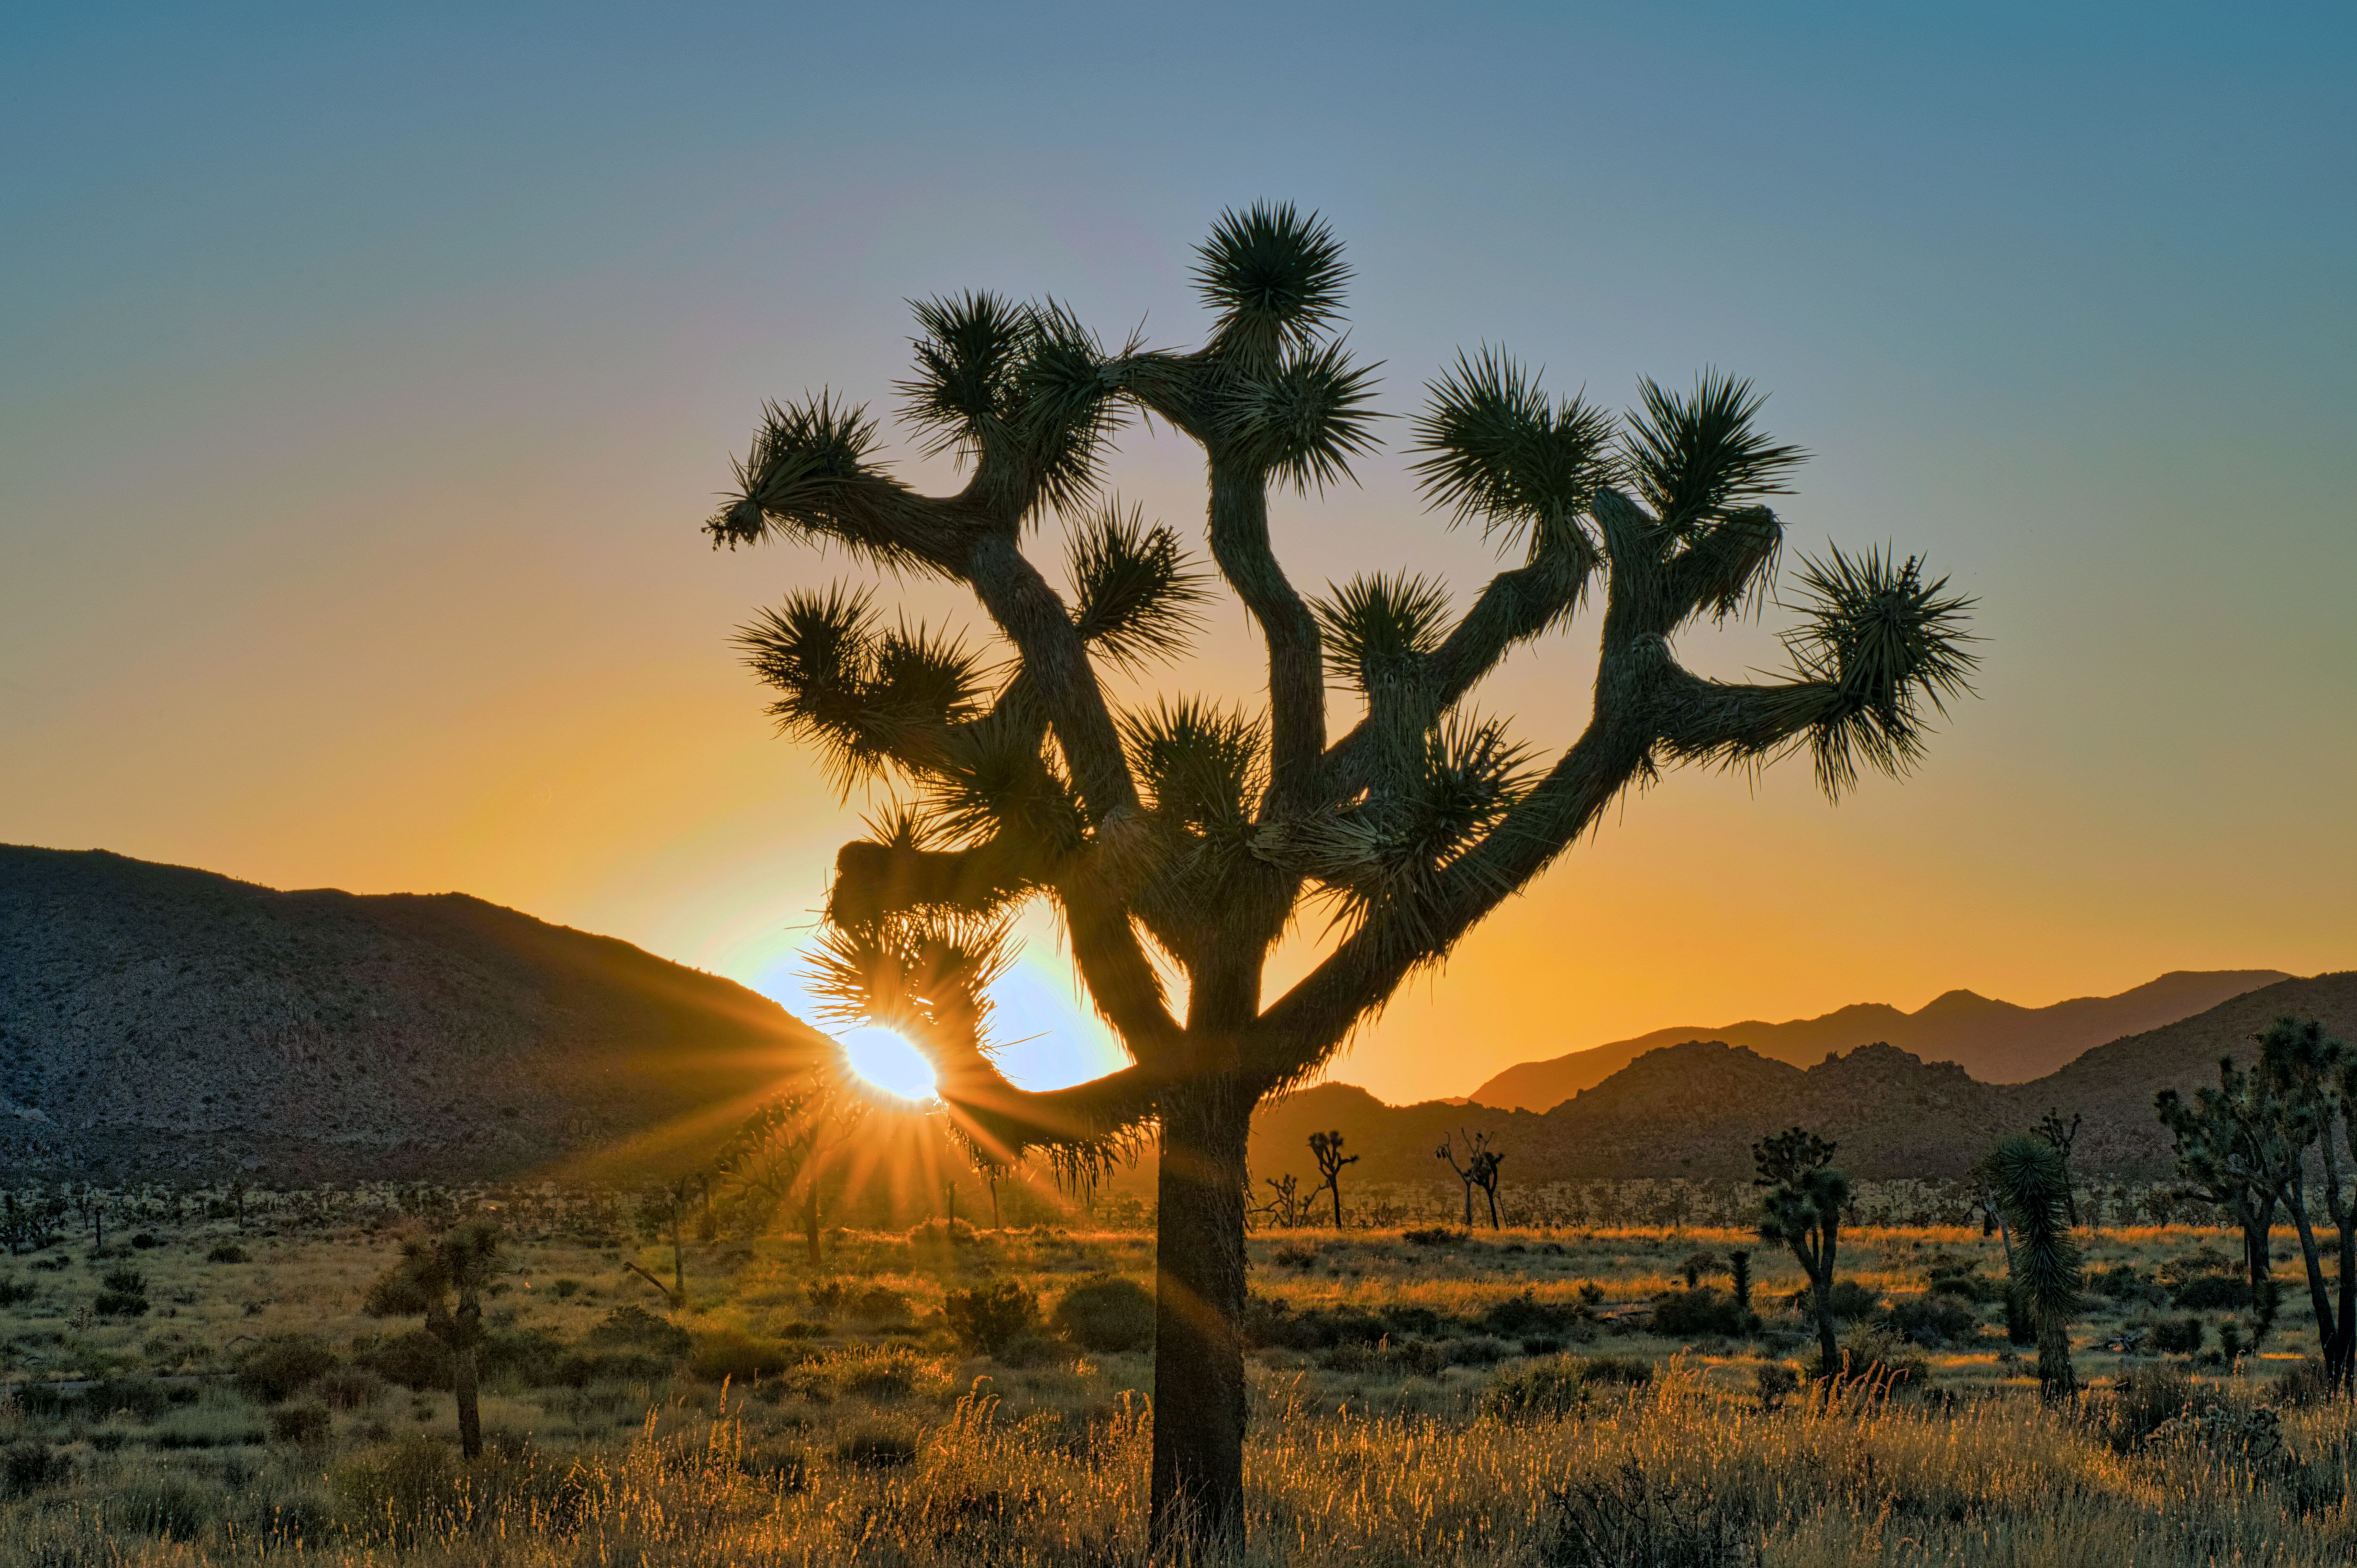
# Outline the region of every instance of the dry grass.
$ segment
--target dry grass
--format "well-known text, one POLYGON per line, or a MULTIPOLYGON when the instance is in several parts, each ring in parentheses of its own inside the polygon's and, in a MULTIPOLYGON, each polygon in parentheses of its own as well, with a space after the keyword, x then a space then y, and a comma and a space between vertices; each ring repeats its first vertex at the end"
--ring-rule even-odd
MULTIPOLYGON (((99 1402, 19 1396, 0 1412, 0 1563, 51 1567, 255 1563, 425 1568, 727 1564, 1110 1564, 1142 1562, 1148 1362, 1032 1341, 997 1361, 963 1355, 939 1322, 944 1292, 990 1277, 1019 1277, 1048 1297, 1101 1273, 1146 1278, 1151 1241, 1136 1232, 841 1235, 817 1274, 783 1241, 696 1246, 681 1324, 699 1338, 696 1356, 634 1375, 492 1379, 483 1410, 493 1452, 471 1469, 455 1460, 449 1398, 349 1376, 271 1407, 225 1376, 256 1338, 309 1333, 344 1355, 399 1327, 361 1316, 359 1299, 393 1245, 374 1220, 292 1228, 207 1221, 156 1231, 159 1245, 90 1261, 85 1244, 0 1264, 0 1279, 36 1283, 32 1298, 0 1306, 0 1349, 13 1381, 111 1377, 99 1402), (102 1275, 128 1265, 147 1276, 148 1314, 111 1321, 91 1312, 102 1275), (862 1318, 851 1301, 879 1290, 907 1307, 862 1318), (771 1369, 723 1380, 729 1356, 771 1369), (207 1262, 225 1243, 245 1247, 246 1263, 207 1262)), ((1585 1543, 1599 1530, 1620 1553, 1720 1538, 1766 1564, 2348 1563, 2357 1552, 2349 1482, 2357 1434, 2346 1404, 2271 1406, 2267 1366, 2191 1370, 2216 1413, 2127 1442, 2101 1388, 2075 1409, 2043 1409, 2002 1334, 1930 1352, 1931 1392, 1760 1402, 1757 1375, 1799 1352, 1803 1326, 1775 1308, 1799 1274, 1736 1230, 1486 1231, 1418 1245, 1396 1232, 1300 1230, 1254 1236, 1254 1289, 1301 1314, 1436 1314, 1442 1326, 1369 1345, 1257 1352, 1250 1477, 1254 1561, 1298 1564, 1599 1564, 1585 1543), (1673 1288, 1688 1254, 1751 1247, 1767 1322, 1760 1337, 1678 1343, 1626 1324, 1582 1326, 1571 1351, 1652 1360, 1650 1384, 1592 1383, 1558 1416, 1481 1414, 1481 1391, 1542 1350, 1468 1326, 1514 1296, 1568 1305, 1599 1291, 1607 1312, 1673 1288)), ((513 1247, 515 1272, 492 1305, 500 1332, 578 1344, 619 1305, 662 1305, 621 1263, 668 1273, 668 1254, 551 1231, 513 1247)), ((1975 1261, 2001 1275, 1996 1243, 1967 1230, 1859 1230, 1847 1240, 1845 1273, 1882 1296, 1921 1293, 1934 1262, 1975 1261)), ((2142 1272, 2233 1245, 2216 1231, 2145 1229, 2093 1234, 2093 1262, 2142 1272)), ((2147 1307, 2106 1302, 2082 1329, 2081 1371, 2100 1386, 2132 1364, 2099 1347, 2147 1307)), ((2287 1313, 2269 1350, 2288 1363, 2311 1337, 2287 1313)))

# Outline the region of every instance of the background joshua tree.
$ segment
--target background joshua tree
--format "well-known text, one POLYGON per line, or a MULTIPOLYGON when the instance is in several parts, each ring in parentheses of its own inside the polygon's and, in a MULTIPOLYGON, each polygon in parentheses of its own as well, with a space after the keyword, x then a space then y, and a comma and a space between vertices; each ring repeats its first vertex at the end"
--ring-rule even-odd
POLYGON ((1474 1154, 1469 1161, 1469 1180, 1484 1193, 1493 1230, 1501 1229, 1501 1219, 1498 1197, 1503 1153, 1485 1148, 1474 1154))
POLYGON ((1494 1165, 1490 1163, 1489 1141, 1491 1135, 1487 1130, 1476 1133, 1460 1129, 1457 1133, 1446 1135, 1434 1155, 1448 1164, 1461 1184, 1463 1195, 1463 1223, 1469 1229, 1473 1221, 1472 1194, 1486 1181, 1495 1181, 1494 1165), (1456 1150, 1456 1140, 1462 1137, 1467 1148, 1461 1164, 1456 1150))
POLYGON ((2327 1034, 2319 1021, 2282 1017, 2256 1039, 2262 1053, 2258 1072, 2266 1092, 2256 1100, 2271 1115, 2270 1125, 2255 1129, 2255 1142, 2276 1156, 2270 1162, 2278 1195, 2296 1225, 2328 1380, 2336 1388, 2350 1382, 2352 1338, 2357 1333, 2357 1197, 2343 1188, 2341 1148, 2344 1141, 2357 1153, 2357 1054, 2345 1043, 2327 1034), (2320 1191, 2334 1234, 2337 1277, 2329 1286, 2309 1197, 2309 1150, 2316 1150, 2320 1191))
POLYGON ((2241 1228, 2255 1322, 2254 1350, 2275 1318, 2276 1286, 2271 1276, 2270 1237, 2280 1197, 2280 1176, 2287 1158, 2279 1135, 2280 1115, 2271 1090, 2260 1076, 2240 1070, 2232 1056, 2220 1059, 2218 1087, 2199 1087, 2190 1104, 2171 1089, 2156 1096, 2156 1113, 2173 1138, 2177 1172, 2188 1195, 2216 1204, 2234 1218, 2241 1228))
POLYGON ((2068 1218, 2068 1180, 2061 1151, 2042 1135, 2022 1134, 2001 1141, 1982 1159, 1981 1168, 2005 1213, 2012 1241, 2008 1253, 2011 1289, 2036 1323, 2040 1391, 2048 1399, 2067 1398, 2078 1389, 2072 1357, 2070 1325, 2076 1315, 2083 1281, 2080 1255, 2068 1218))
POLYGON ((623 1267, 660 1292, 673 1311, 686 1305, 682 1227, 684 1214, 694 1204, 701 1189, 708 1202, 709 1175, 694 1171, 650 1190, 640 1207, 640 1220, 646 1233, 653 1240, 668 1239, 673 1252, 673 1283, 665 1285, 661 1279, 634 1262, 625 1262, 623 1267))
POLYGON ((2066 1208, 2069 1223, 2075 1229, 2080 1223, 2069 1165, 2072 1151, 2083 1121, 2082 1114, 2074 1113, 2066 1124, 2058 1111, 2050 1107, 2041 1119, 2038 1131, 2058 1152, 2063 1167, 2066 1208))
POLYGON ((797 1209, 810 1263, 815 1268, 823 1263, 823 1198, 830 1155, 844 1147, 862 1124, 872 1104, 834 1074, 813 1071, 799 1080, 795 1088, 763 1103, 747 1117, 716 1155, 712 1165, 733 1219, 758 1230, 767 1230, 790 1205, 797 1209))
POLYGON ((1731 1293, 1738 1308, 1748 1316, 1751 1311, 1752 1284, 1751 1254, 1748 1250, 1738 1249, 1731 1251, 1728 1256, 1731 1293))
POLYGON ((1280 1177, 1265 1179, 1265 1184, 1272 1190, 1269 1198, 1254 1211, 1280 1228, 1297 1228, 1307 1222, 1308 1211, 1313 1197, 1298 1192, 1298 1178, 1288 1174, 1280 1177))
POLYGON ((1838 1144, 1796 1126, 1752 1145, 1757 1175, 1756 1184, 1770 1188, 1763 1198, 1760 1231, 1762 1240, 1789 1247, 1809 1278, 1820 1346, 1819 1377, 1830 1380, 1840 1371, 1832 1302, 1842 1211, 1851 1194, 1847 1176, 1829 1165, 1838 1144))
POLYGON ((1321 1175, 1323 1187, 1330 1194, 1334 1224, 1339 1230, 1344 1222, 1339 1183, 1340 1172, 1345 1165, 1359 1162, 1359 1155, 1343 1155, 1344 1136, 1340 1131, 1309 1133, 1308 1145, 1321 1175))
POLYGON ((1214 323, 1193 351, 1103 343, 1063 308, 973 293, 919 304, 914 373, 900 387, 909 424, 968 474, 956 494, 922 497, 886 470, 875 419, 828 392, 770 411, 709 532, 716 542, 834 545, 886 571, 969 586, 999 639, 986 650, 882 617, 863 590, 796 592, 742 635, 783 730, 819 749, 841 785, 893 784, 899 800, 837 857, 820 971, 841 1015, 896 1028, 932 1056, 942 1100, 988 1158, 1045 1144, 1087 1162, 1149 1131, 1160 1144, 1151 1533, 1157 1543, 1239 1540, 1243 1517, 1245 1144, 1254 1106, 1317 1073, 1403 984, 1555 861, 1624 790, 1679 761, 1750 767, 1806 748, 1829 792, 1917 760, 1930 717, 1969 677, 1964 600, 1911 559, 1832 552, 1797 572, 1788 678, 1738 684, 1694 675, 1673 654, 1682 633, 1771 603, 1784 524, 1768 507, 1803 455, 1763 435, 1748 382, 1707 373, 1685 394, 1646 381, 1625 421, 1579 398, 1552 399, 1502 350, 1458 358, 1409 428, 1426 496, 1448 518, 1479 526, 1512 560, 1459 611, 1440 584, 1405 574, 1361 575, 1317 597, 1297 587, 1271 548, 1269 492, 1340 485, 1374 442, 1373 380, 1338 339, 1348 268, 1328 227, 1285 206, 1224 215, 1200 251, 1196 279, 1214 323), (1258 630, 1267 657, 1265 706, 1178 696, 1120 709, 1105 678, 1182 650, 1207 587, 1172 532, 1103 497, 1103 463, 1125 419, 1151 414, 1204 451, 1211 562, 1258 630), (992 1063, 985 986, 1006 961, 1012 912, 1033 898, 1055 907, 1081 978, 1131 1061, 1104 1079, 1051 1092, 1020 1090, 992 1063), (1561 756, 1538 758, 1468 700, 1501 660, 1596 607, 1601 660, 1584 732, 1561 756), (1305 911, 1328 917, 1324 956, 1281 996, 1263 995, 1265 960, 1305 911), (1024 551, 1026 536, 1055 518, 1069 540, 1062 589, 1024 551), (1354 692, 1359 716, 1329 728, 1329 678, 1354 692), (1170 1006, 1156 954, 1186 978, 1184 1014, 1170 1006))
POLYGON ((479 1294, 496 1271, 502 1240, 497 1229, 488 1223, 464 1225, 435 1236, 409 1238, 403 1242, 400 1261, 375 1282, 365 1297, 364 1310, 372 1316, 423 1316, 425 1329, 443 1345, 449 1353, 462 1454, 468 1460, 479 1456, 482 1447, 478 1393, 479 1348, 484 1337, 479 1294))

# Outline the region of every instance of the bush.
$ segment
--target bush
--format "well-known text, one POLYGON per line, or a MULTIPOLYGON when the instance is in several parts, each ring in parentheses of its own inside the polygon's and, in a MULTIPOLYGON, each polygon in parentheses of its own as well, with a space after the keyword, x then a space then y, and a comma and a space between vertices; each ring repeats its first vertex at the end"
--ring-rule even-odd
POLYGON ((1587 1358, 1562 1356, 1525 1362, 1494 1375, 1481 1395, 1480 1408, 1484 1413, 1509 1418, 1520 1416, 1560 1417, 1583 1408, 1591 1390, 1614 1387, 1635 1388, 1650 1383, 1653 1373, 1652 1363, 1641 1358, 1605 1356, 1587 1358))
POLYGON ((2223 1274, 2204 1274, 2185 1280, 2171 1292, 2171 1300, 2178 1308, 2192 1311, 2231 1310, 2247 1306, 2251 1299, 2248 1281, 2223 1274))
POLYGON ((2205 1337, 2204 1325, 2199 1317, 2189 1316, 2182 1318, 2159 1320, 2149 1328, 2149 1344, 2158 1354, 2193 1355, 2201 1349, 2205 1337))
POLYGON ((375 1403, 383 1395, 384 1381, 371 1371, 362 1367, 342 1367, 324 1374, 316 1386, 317 1393, 332 1407, 347 1410, 364 1409, 375 1403))
POLYGON ((784 1444, 764 1443, 744 1448, 739 1454, 738 1466, 741 1473, 779 1486, 785 1491, 797 1492, 805 1489, 809 1482, 809 1463, 805 1452, 799 1446, 784 1444))
POLYGON ((2332 1398, 2335 1391, 2321 1359, 2309 1357, 2288 1369, 2273 1381, 2269 1397, 2275 1405, 2285 1408, 2299 1408, 2325 1402, 2332 1398))
POLYGON ((943 1310, 946 1326, 967 1349, 994 1356, 1036 1327, 1039 1319, 1037 1296, 1017 1280, 1004 1280, 947 1294, 943 1310))
POLYGON ((250 1257, 245 1249, 232 1241, 215 1245, 207 1254, 207 1261, 213 1263, 232 1264, 242 1264, 250 1261, 250 1257))
POLYGON ((1751 1316, 1737 1304, 1732 1296, 1708 1285, 1667 1293, 1654 1298, 1652 1326, 1654 1333, 1672 1337, 1706 1336, 1738 1337, 1749 1332, 1751 1316))
POLYGON ((2157 1283, 2146 1279, 2132 1266, 2125 1265, 2112 1269, 2094 1271, 2089 1274, 2086 1283, 2089 1293, 2126 1305, 2165 1305, 2170 1300, 2170 1293, 2157 1283))
POLYGON ((1594 1330, 1590 1312, 1583 1305, 1540 1302, 1528 1292, 1496 1302, 1483 1310, 1473 1322, 1482 1332, 1503 1337, 1554 1337, 1592 1338, 1594 1330))
POLYGON ((328 1434, 332 1424, 329 1411, 321 1404, 305 1403, 283 1407, 271 1412, 269 1425, 272 1436, 280 1442, 307 1444, 323 1441, 328 1434))
POLYGON ((1927 1294, 1895 1299, 1884 1319, 1890 1329, 1906 1343, 1935 1349, 1977 1338, 1981 1323, 1976 1314, 1955 1298, 1927 1294))
POLYGON ((1466 1232, 1444 1227, 1435 1227, 1403 1231, 1402 1240, 1409 1244, 1423 1247, 1440 1247, 1458 1244, 1469 1239, 1466 1232))
POLYGON ((446 1347, 422 1329, 414 1329, 355 1351, 355 1361, 384 1380, 418 1391, 447 1391, 451 1387, 451 1361, 446 1347))
POLYGON ((1886 1327, 1860 1323, 1845 1338, 1839 1347, 1846 1378, 1867 1381, 1888 1393, 1921 1390, 1928 1382, 1929 1368, 1922 1357, 1907 1354, 1907 1345, 1886 1327))
POLYGON ((565 1341, 548 1329, 534 1329, 488 1334, 478 1356, 480 1376, 516 1387, 541 1388, 567 1380, 573 1356, 565 1341))
POLYGON ((843 1438, 834 1448, 835 1458, 846 1465, 864 1469, 902 1468, 914 1463, 919 1453, 915 1441, 902 1431, 882 1428, 864 1428, 843 1438))
POLYGON ((584 1337, 588 1345, 596 1348, 633 1349, 673 1360, 685 1359, 692 1349, 692 1337, 685 1329, 637 1305, 628 1305, 614 1309, 584 1337))
POLYGON ((263 1403, 276 1404, 306 1388, 339 1365, 339 1358, 322 1341, 307 1334, 273 1335, 247 1348, 235 1360, 235 1380, 242 1391, 263 1403))
POLYGON ((14 1305, 32 1300, 38 1294, 38 1286, 30 1281, 21 1283, 12 1279, 0 1279, 0 1306, 14 1305))
POLYGON ((70 1480, 72 1468, 70 1458, 62 1454, 53 1454, 44 1442, 27 1439, 11 1444, 0 1452, 0 1495, 23 1498, 46 1486, 70 1480))
POLYGON ((135 1481, 115 1492, 104 1508, 108 1522, 123 1530, 185 1541, 199 1537, 212 1520, 212 1498, 207 1491, 182 1480, 168 1477, 135 1481))
POLYGON ((135 1234, 129 1240, 129 1246, 134 1249, 143 1251, 154 1249, 165 1244, 151 1233, 142 1231, 135 1234))
POLYGON ((2163 1425, 2199 1404, 2214 1402, 2201 1393, 2184 1373, 2173 1367, 2155 1364, 2136 1367, 2126 1373, 2115 1383, 2105 1438, 2115 1452, 2127 1453, 2138 1447, 2163 1425))
POLYGON ((694 1336, 688 1366, 696 1377, 716 1383, 728 1379, 746 1383, 765 1377, 774 1377, 810 1359, 809 1349, 777 1339, 757 1337, 734 1327, 717 1327, 694 1336))
POLYGON ((1141 1351, 1153 1346, 1156 1327, 1156 1305, 1153 1294, 1133 1281, 1108 1276, 1077 1284, 1060 1299, 1051 1316, 1051 1326, 1058 1334, 1083 1348, 1103 1353, 1141 1351))
POLYGON ((110 1272, 103 1277, 102 1293, 94 1302, 94 1310, 101 1316, 143 1316, 149 1309, 144 1275, 133 1269, 120 1268, 110 1272))

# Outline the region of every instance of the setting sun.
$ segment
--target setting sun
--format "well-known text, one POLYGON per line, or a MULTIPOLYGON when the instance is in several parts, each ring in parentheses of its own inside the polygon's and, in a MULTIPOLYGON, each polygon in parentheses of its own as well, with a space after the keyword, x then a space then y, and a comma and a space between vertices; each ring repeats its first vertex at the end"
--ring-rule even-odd
POLYGON ((895 1095, 913 1101, 931 1101, 935 1096, 935 1079, 931 1065, 915 1047, 891 1030, 871 1026, 849 1030, 836 1037, 847 1064, 864 1082, 895 1095))

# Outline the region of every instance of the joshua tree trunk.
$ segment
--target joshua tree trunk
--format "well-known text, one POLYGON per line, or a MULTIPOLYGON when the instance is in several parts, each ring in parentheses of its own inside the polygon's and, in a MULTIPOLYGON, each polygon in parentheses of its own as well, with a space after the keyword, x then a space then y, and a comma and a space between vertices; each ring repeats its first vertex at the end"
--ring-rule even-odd
POLYGON ((1243 1450, 1247 1409, 1241 1334, 1246 1291, 1246 1261, 1243 1244, 1251 1098, 1224 1079, 1192 1086, 1164 1100, 1158 1184, 1157 1302, 1152 1455, 1152 1514, 1157 1540, 1192 1541, 1213 1551, 1242 1543, 1243 1524, 1243 1450))
POLYGON ((483 1448, 479 1407, 479 1375, 477 1348, 470 1344, 453 1348, 453 1373, 457 1421, 462 1455, 469 1460, 479 1457, 483 1448))
POLYGON ((1820 1377, 1830 1380, 1839 1369, 1839 1357, 1831 1297, 1834 1281, 1830 1255, 1822 1273, 1812 1272, 1812 1294, 1820 1348, 1820 1377))
POLYGON ((683 1249, 682 1244, 681 1218, 682 1203, 673 1203, 671 1213, 671 1240, 673 1251, 674 1275, 672 1295, 674 1301, 683 1305, 685 1300, 683 1264, 683 1249))
POLYGON ((823 1263, 820 1198, 814 1174, 805 1189, 802 1218, 808 1260, 813 1270, 823 1263))

